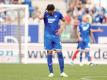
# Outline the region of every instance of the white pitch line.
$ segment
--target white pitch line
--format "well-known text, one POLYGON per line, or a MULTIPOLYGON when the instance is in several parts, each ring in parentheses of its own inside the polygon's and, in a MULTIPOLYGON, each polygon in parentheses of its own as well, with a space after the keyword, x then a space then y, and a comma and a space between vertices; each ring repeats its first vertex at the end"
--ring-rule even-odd
POLYGON ((107 77, 107 75, 102 75, 98 76, 87 76, 79 79, 82 80, 95 80, 95 78, 103 78, 107 77))
POLYGON ((94 80, 88 76, 85 77, 81 78, 79 79, 81 80, 94 80))
POLYGON ((98 76, 92 76, 92 78, 102 78, 103 76, 103 78, 107 77, 107 75, 102 75, 98 76))

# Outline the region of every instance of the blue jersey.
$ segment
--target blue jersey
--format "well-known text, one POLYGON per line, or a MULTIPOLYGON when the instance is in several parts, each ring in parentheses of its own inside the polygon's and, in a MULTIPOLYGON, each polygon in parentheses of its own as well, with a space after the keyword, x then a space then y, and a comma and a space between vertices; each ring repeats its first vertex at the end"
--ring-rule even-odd
POLYGON ((46 11, 44 15, 44 19, 45 29, 45 33, 53 34, 57 33, 55 32, 61 27, 59 25, 60 19, 63 19, 63 17, 61 13, 56 11, 52 14, 54 15, 49 15, 47 11, 46 11))
POLYGON ((80 36, 83 40, 84 41, 89 42, 90 40, 90 35, 91 25, 88 23, 83 23, 83 22, 79 24, 79 28, 80 36))

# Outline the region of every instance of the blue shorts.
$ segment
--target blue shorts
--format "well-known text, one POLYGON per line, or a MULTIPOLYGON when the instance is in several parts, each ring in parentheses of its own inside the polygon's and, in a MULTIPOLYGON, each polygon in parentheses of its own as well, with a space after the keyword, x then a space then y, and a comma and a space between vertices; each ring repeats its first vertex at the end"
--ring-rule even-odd
POLYGON ((60 36, 55 35, 51 34, 45 34, 44 37, 44 46, 46 50, 57 50, 62 49, 61 43, 60 36))
POLYGON ((83 49, 83 50, 87 48, 90 48, 90 42, 88 41, 82 41, 78 42, 77 50, 78 49, 83 49))

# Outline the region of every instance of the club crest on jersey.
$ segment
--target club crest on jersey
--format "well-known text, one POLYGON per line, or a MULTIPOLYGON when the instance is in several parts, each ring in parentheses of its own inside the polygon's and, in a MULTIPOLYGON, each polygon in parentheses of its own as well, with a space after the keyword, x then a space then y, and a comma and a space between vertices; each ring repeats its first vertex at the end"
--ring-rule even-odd
POLYGON ((83 32, 84 31, 88 30, 89 26, 90 25, 86 25, 81 28, 83 28, 83 32))
POLYGON ((48 23, 53 23, 55 20, 55 18, 49 18, 48 21, 48 23))
POLYGON ((57 15, 55 15, 55 18, 57 18, 57 15))

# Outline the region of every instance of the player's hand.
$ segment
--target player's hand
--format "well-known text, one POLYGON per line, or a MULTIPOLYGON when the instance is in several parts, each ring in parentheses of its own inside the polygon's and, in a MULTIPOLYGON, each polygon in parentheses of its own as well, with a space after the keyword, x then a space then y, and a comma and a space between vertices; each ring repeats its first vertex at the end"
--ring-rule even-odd
POLYGON ((103 32, 103 29, 99 28, 98 27, 98 32, 103 32))
POLYGON ((78 39, 78 41, 82 41, 83 40, 80 36, 78 39))
POLYGON ((37 12, 36 15, 37 18, 41 20, 43 19, 43 17, 41 13, 39 12, 37 12))
POLYGON ((63 29, 61 28, 56 31, 56 35, 61 35, 61 34, 63 31, 63 29))

